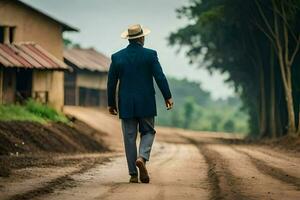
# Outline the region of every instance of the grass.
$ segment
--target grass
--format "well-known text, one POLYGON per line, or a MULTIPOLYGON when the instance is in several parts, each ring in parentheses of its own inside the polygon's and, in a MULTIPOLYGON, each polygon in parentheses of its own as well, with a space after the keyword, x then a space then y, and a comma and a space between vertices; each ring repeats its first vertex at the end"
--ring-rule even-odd
POLYGON ((31 99, 30 99, 23 105, 12 104, 8 105, 0 105, 0 120, 5 121, 10 121, 14 120, 19 121, 33 121, 41 123, 54 122, 62 122, 67 124, 68 120, 63 114, 48 106, 35 101, 31 99))

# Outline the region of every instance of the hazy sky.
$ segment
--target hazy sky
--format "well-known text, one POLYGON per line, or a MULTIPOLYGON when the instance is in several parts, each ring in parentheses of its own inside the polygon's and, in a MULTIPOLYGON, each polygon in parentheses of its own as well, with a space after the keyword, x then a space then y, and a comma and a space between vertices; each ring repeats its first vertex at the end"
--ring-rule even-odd
POLYGON ((176 54, 177 48, 168 46, 167 37, 170 33, 185 25, 187 21, 177 19, 175 9, 187 4, 189 0, 22 0, 25 2, 48 13, 53 16, 63 21, 80 29, 80 33, 65 33, 65 36, 79 43, 84 47, 93 47, 109 56, 114 52, 128 45, 126 40, 120 39, 120 33, 124 30, 131 24, 139 23, 151 29, 150 35, 146 37, 145 47, 152 48, 158 51, 160 61, 167 76, 182 78, 186 77, 191 80, 195 80, 202 83, 203 88, 211 92, 214 98, 225 98, 233 94, 233 90, 223 83, 225 76, 217 73, 211 76, 205 69, 197 69, 196 66, 192 66, 188 63, 188 59, 184 55, 184 53, 176 54))

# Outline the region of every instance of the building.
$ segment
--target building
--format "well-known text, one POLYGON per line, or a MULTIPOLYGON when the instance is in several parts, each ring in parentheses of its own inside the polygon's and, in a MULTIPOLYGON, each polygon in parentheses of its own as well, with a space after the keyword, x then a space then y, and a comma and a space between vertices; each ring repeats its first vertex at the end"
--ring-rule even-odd
POLYGON ((65 72, 65 80, 64 85, 65 97, 65 105, 90 106, 96 107, 101 106, 103 107, 107 105, 107 75, 110 63, 111 62, 109 58, 101 53, 98 52, 92 49, 71 48, 73 49, 64 49, 64 60, 66 64, 72 68, 72 72, 65 72))
POLYGON ((1 45, 0 52, 1 59, 0 64, 0 103, 12 103, 20 98, 37 97, 39 93, 44 93, 43 96, 47 96, 47 103, 59 110, 62 108, 64 101, 64 93, 63 89, 64 73, 62 70, 66 70, 66 65, 62 63, 63 59, 63 42, 62 33, 65 31, 76 31, 78 30, 44 13, 37 9, 30 6, 19 0, 0 0, 0 41, 1 45), (19 91, 24 89, 24 84, 28 84, 26 91, 19 91), (28 42, 35 42, 29 44, 28 42))
POLYGON ((49 95, 51 95, 50 87, 46 84, 51 84, 53 76, 52 75, 53 71, 60 71, 68 69, 67 65, 62 61, 55 57, 38 45, 33 43, 24 43, 20 44, 0 44, 0 71, 1 69, 0 78, 0 95, 2 103, 7 103, 22 102, 29 98, 34 98, 45 103, 49 102, 49 95))

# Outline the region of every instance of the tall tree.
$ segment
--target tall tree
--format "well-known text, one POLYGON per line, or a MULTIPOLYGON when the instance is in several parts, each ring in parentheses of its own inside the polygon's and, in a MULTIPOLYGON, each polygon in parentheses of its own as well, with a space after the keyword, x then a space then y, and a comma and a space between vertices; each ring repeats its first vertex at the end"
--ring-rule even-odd
POLYGON ((287 103, 288 119, 288 134, 296 134, 297 130, 296 126, 294 109, 292 78, 291 73, 295 58, 299 51, 300 45, 300 33, 295 33, 295 18, 300 10, 299 9, 299 0, 271 0, 272 17, 267 17, 266 11, 269 5, 263 1, 255 0, 259 13, 263 20, 266 26, 263 26, 257 22, 256 24, 260 30, 264 33, 273 45, 278 58, 286 99, 287 103), (295 43, 294 47, 289 46, 291 41, 295 43), (264 5, 266 8, 262 9, 264 5))
POLYGON ((299 116, 293 113, 299 113, 299 90, 293 90, 293 88, 299 88, 300 82, 299 75, 293 75, 293 71, 295 72, 299 71, 299 53, 299 22, 299 0, 256 0, 252 1, 230 0, 193 0, 190 5, 183 7, 177 11, 180 17, 186 17, 191 21, 188 25, 178 30, 169 36, 169 40, 170 44, 188 47, 187 55, 191 60, 191 62, 199 62, 199 57, 204 57, 204 62, 199 64, 211 71, 218 70, 229 74, 229 81, 234 83, 237 93, 239 93, 250 116, 250 125, 252 134, 260 137, 271 136, 275 137, 284 133, 295 134, 297 125, 299 127, 300 122, 296 123, 299 116), (284 129, 287 125, 288 129, 284 129))

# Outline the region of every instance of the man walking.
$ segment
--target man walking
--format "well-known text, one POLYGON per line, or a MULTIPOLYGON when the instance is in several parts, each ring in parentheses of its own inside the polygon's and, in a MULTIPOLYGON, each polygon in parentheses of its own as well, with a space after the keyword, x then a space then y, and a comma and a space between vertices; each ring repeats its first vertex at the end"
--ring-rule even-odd
POLYGON ((153 82, 153 76, 164 98, 166 106, 168 110, 172 108, 173 104, 170 91, 167 80, 159 63, 156 51, 149 49, 143 47, 144 43, 144 36, 150 33, 149 29, 140 27, 142 26, 138 24, 131 26, 121 34, 121 38, 129 40, 129 45, 125 48, 112 55, 111 59, 112 61, 108 75, 107 90, 108 88, 108 109, 111 114, 117 115, 119 110, 119 117, 122 123, 122 127, 125 150, 130 177, 129 182, 138 183, 138 173, 137 166, 139 169, 140 181, 143 183, 149 183, 150 179, 146 167, 146 161, 149 161, 150 154, 154 138, 156 132, 154 128, 154 117, 157 115, 155 97, 155 92, 153 82), (140 132, 139 155, 137 152, 136 140, 138 131, 140 132), (116 102, 116 89, 119 80, 118 101, 118 105, 116 102))

